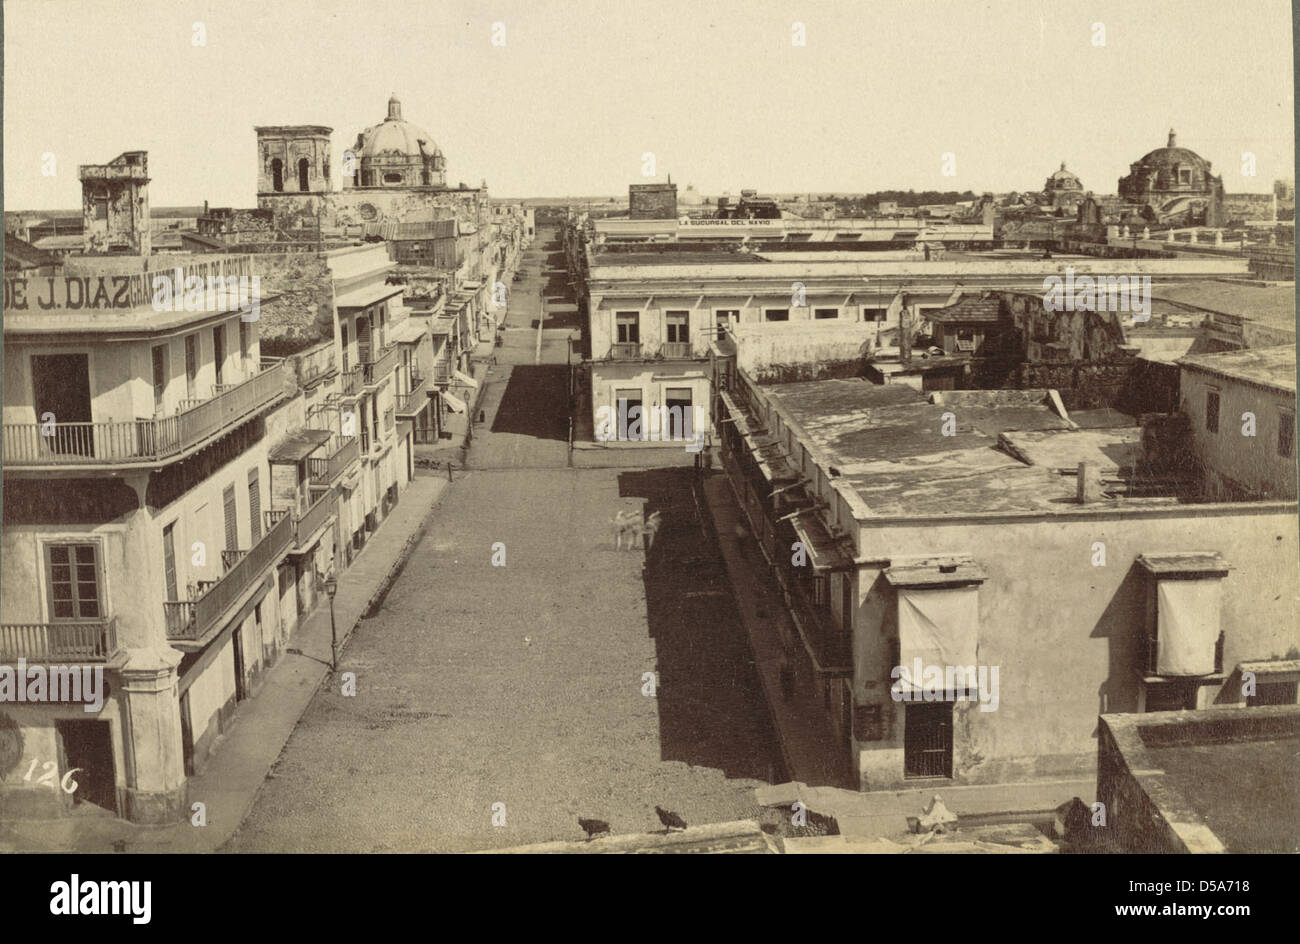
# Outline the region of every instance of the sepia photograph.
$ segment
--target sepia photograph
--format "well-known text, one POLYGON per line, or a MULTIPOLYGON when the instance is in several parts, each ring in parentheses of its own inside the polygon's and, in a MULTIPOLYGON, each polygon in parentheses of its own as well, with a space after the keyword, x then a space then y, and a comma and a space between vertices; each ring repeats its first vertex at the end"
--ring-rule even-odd
MULTIPOLYGON (((147 925, 163 891, 115 879, 185 871, 149 855, 407 853, 1139 856, 1300 853, 1300 537, 1297 482, 1293 11, 1290 1, 677 0, 5 0, 3 7, 3 518, 0 539, 0 852, 41 874, 40 896, 19 910, 147 925)), ((1116 870, 1098 915, 1250 916, 1248 873, 1148 860, 1116 870)), ((1012 865, 1045 888, 1066 859, 1012 865)))

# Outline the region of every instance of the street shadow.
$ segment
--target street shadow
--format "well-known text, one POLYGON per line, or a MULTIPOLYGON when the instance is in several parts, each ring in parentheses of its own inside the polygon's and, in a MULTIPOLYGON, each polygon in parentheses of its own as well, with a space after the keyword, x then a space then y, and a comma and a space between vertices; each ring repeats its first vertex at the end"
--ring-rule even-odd
POLYGON ((653 546, 645 553, 643 574, 649 631, 655 642, 657 659, 656 695, 659 718, 661 759, 717 769, 728 777, 780 782, 785 778, 781 754, 724 565, 711 529, 701 522, 696 509, 694 469, 688 467, 624 472, 618 478, 621 497, 644 499, 644 516, 659 511, 663 521, 653 546))
POLYGON ((568 391, 568 366, 561 364, 549 365, 517 365, 512 368, 510 377, 490 428, 492 433, 514 433, 539 439, 567 441, 569 408, 568 391))

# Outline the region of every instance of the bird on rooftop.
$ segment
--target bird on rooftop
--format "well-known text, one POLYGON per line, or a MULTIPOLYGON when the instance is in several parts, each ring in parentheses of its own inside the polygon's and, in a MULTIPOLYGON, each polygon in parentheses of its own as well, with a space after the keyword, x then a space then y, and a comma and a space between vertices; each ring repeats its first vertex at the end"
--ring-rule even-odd
POLYGON ((687 829, 687 824, 678 814, 664 809, 656 805, 655 810, 661 822, 666 828, 667 832, 673 829, 687 829))
POLYGON ((589 819, 578 817, 579 826, 587 833, 588 842, 598 834, 610 832, 610 826, 607 822, 596 819, 589 819))

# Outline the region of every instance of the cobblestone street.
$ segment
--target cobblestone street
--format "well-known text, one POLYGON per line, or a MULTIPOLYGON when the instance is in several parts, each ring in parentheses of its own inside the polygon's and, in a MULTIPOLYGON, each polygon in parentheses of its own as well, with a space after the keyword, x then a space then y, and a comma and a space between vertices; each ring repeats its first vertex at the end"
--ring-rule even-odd
MULTIPOLYGON (((545 331, 541 366, 533 366, 534 342, 527 302, 531 275, 513 303, 506 340, 482 398, 487 420, 475 429, 469 464, 443 496, 434 521, 376 615, 362 623, 342 659, 341 671, 357 674, 357 696, 343 697, 337 684, 316 695, 227 851, 464 851, 583 836, 577 816, 606 819, 615 833, 657 830, 656 803, 700 824, 754 815, 753 786, 783 777, 779 753, 716 548, 697 518, 690 469, 564 469, 566 429, 565 330, 545 331), (664 511, 665 525, 651 551, 615 552, 610 519, 622 508, 664 511), (492 566, 494 542, 505 545, 506 567, 492 566), (495 803, 505 803, 505 826, 492 826, 495 803), (655 673, 655 696, 643 695, 645 673, 655 673)), ((542 254, 534 249, 525 264, 536 267, 542 254)))

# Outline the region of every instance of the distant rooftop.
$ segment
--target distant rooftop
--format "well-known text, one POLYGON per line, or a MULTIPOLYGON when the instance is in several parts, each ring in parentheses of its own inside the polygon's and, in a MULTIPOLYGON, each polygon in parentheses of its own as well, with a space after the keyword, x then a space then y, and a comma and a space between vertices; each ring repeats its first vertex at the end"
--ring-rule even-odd
MULTIPOLYGON (((940 402, 928 403, 927 395, 901 385, 876 385, 860 378, 771 385, 759 388, 804 434, 808 449, 840 486, 850 486, 871 515, 886 517, 917 515, 962 515, 986 513, 1064 513, 1081 509, 1076 500, 1078 463, 1086 461, 1105 478, 1115 480, 1134 467, 1140 452, 1141 432, 1124 414, 1114 413, 1115 426, 1075 429, 1052 408, 1046 391, 949 391, 934 395, 940 402), (943 435, 946 413, 955 419, 954 435, 943 435)), ((1112 482, 1101 498, 1085 507, 1178 503, 1175 495, 1134 498, 1124 485, 1112 482)))
POLYGON ((1181 358, 1177 362, 1185 368, 1243 381, 1249 383, 1295 393, 1296 389, 1296 347, 1291 345, 1250 349, 1229 352, 1187 355, 1181 358))
POLYGON ((1240 316, 1264 323, 1294 330, 1296 322, 1294 284, 1260 285, 1245 281, 1207 281, 1183 283, 1163 283, 1152 286, 1153 297, 1230 315, 1240 316))

